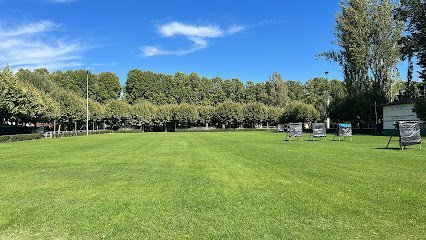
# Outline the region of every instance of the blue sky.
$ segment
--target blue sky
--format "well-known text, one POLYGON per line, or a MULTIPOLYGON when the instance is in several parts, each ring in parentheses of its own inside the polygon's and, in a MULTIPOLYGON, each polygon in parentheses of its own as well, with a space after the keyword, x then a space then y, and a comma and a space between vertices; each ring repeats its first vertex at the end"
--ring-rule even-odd
POLYGON ((335 48, 331 43, 333 37, 334 16, 340 11, 339 0, 319 1, 285 1, 279 0, 257 1, 227 1, 223 0, 207 1, 183 0, 178 1, 130 0, 113 1, 101 0, 0 0, 0 66, 8 64, 15 69, 22 67, 30 68, 45 67, 50 70, 83 69, 89 68, 94 72, 111 71, 116 73, 123 84, 128 71, 135 68, 164 73, 174 73, 179 71, 187 73, 196 72, 206 77, 238 78, 243 81, 266 81, 271 73, 275 71, 280 72, 285 80, 298 80, 303 82, 314 77, 323 76, 325 71, 329 72, 329 78, 343 79, 340 67, 336 64, 316 59, 315 54, 335 48))

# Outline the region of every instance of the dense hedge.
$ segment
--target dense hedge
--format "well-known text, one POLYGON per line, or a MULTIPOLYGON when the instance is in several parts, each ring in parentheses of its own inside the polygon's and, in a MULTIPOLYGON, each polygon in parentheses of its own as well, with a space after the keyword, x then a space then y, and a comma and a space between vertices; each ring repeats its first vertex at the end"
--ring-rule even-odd
POLYGON ((277 130, 274 128, 225 128, 227 129, 219 128, 211 128, 207 129, 203 128, 189 128, 187 129, 176 129, 176 132, 244 132, 263 131, 269 131, 274 132, 277 130))
POLYGON ((0 142, 11 142, 22 141, 31 140, 40 139, 44 137, 43 134, 39 133, 34 133, 36 134, 26 134, 8 135, 1 135, 0 138, 0 142))
MULTIPOLYGON (((72 132, 68 132, 66 133, 56 134, 52 137, 58 138, 65 137, 82 136, 85 136, 86 134, 86 132, 80 132, 76 133, 72 132)), ((108 133, 112 133, 114 131, 106 130, 101 130, 99 131, 89 132, 89 135, 104 134, 108 133)))

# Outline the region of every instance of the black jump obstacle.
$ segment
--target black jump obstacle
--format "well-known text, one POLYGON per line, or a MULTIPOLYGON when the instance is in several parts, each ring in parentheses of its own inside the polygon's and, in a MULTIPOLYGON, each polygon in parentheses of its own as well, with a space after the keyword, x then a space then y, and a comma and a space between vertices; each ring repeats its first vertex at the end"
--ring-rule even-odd
POLYGON ((348 137, 351 139, 352 142, 352 126, 351 124, 339 123, 337 129, 336 128, 336 133, 333 139, 333 142, 337 136, 339 141, 340 141, 342 136, 344 140, 347 136, 348 137))
POLYGON ((277 132, 284 132, 285 130, 285 125, 283 124, 278 124, 276 128, 277 130, 277 132))
POLYGON ((418 145, 420 146, 420 150, 422 149, 421 140, 420 126, 419 122, 415 121, 400 121, 394 123, 395 129, 394 128, 394 133, 391 135, 387 145, 386 148, 388 148, 393 137, 397 135, 398 137, 399 135, 399 143, 401 150, 402 150, 408 146, 414 145, 418 145))
POLYGON ((288 125, 288 129, 286 137, 286 141, 289 140, 293 139, 291 138, 296 138, 297 140, 301 139, 303 142, 303 128, 302 123, 289 123, 288 125))
POLYGON ((326 137, 326 124, 324 123, 312 123, 312 134, 308 137, 311 138, 314 140, 317 138, 322 139, 320 138, 324 138, 325 142, 327 140, 326 137))

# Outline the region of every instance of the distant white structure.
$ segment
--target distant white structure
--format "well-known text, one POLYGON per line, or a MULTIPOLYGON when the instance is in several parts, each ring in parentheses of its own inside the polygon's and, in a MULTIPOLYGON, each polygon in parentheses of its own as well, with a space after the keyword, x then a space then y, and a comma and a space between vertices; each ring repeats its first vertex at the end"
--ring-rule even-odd
POLYGON ((386 134, 391 134, 395 128, 394 123, 400 121, 419 121, 421 128, 425 127, 422 121, 418 117, 414 110, 414 106, 416 102, 416 99, 401 99, 403 100, 393 102, 383 105, 383 129, 386 134))

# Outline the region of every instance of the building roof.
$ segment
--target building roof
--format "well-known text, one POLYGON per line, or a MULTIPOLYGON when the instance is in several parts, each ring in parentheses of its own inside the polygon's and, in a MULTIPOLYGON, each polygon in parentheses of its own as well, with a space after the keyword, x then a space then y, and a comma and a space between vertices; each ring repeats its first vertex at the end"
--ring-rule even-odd
POLYGON ((410 104, 418 102, 416 98, 405 98, 397 101, 396 101, 385 104, 379 105, 380 106, 390 106, 395 105, 410 104))

